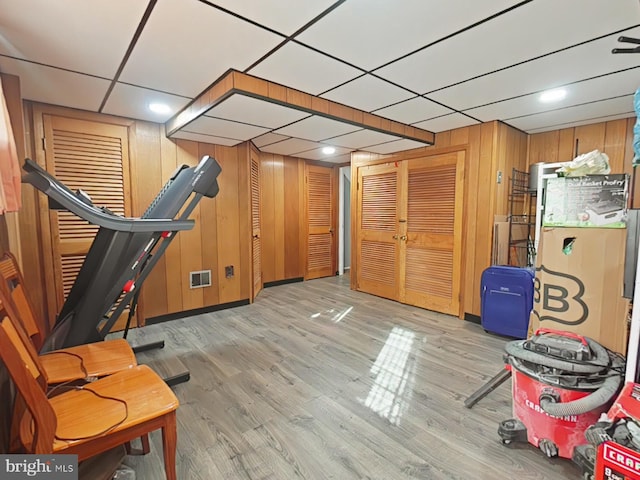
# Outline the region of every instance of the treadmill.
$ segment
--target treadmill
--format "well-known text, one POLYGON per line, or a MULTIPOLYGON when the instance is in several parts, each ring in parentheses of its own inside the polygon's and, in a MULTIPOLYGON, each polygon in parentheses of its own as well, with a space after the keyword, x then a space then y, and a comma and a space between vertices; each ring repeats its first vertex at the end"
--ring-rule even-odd
MULTIPOLYGON (((140 218, 123 217, 110 212, 107 208, 95 206, 84 192, 71 190, 32 160, 26 159, 23 169, 27 172, 22 181, 30 184, 48 196, 50 208, 67 210, 99 228, 83 264, 56 320, 53 330, 44 342, 41 353, 59 349, 103 340, 129 304, 135 299, 142 284, 173 239, 179 231, 192 229, 195 222, 187 218, 203 197, 214 198, 219 192, 217 178, 222 169, 213 157, 204 156, 196 167, 182 165, 173 174, 140 218)), ((165 346, 163 341, 134 348, 136 352, 165 346)), ((177 376, 167 383, 173 384, 188 380, 188 373, 177 376)))

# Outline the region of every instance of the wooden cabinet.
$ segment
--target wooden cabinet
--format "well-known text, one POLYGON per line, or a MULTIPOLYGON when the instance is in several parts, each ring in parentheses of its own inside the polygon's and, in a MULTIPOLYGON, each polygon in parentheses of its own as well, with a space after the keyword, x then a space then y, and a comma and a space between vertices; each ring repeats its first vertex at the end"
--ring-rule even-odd
POLYGON ((357 200, 356 262, 357 290, 442 312, 458 315, 460 307, 463 179, 465 152, 460 151, 447 154, 417 158, 379 165, 358 167, 357 200))

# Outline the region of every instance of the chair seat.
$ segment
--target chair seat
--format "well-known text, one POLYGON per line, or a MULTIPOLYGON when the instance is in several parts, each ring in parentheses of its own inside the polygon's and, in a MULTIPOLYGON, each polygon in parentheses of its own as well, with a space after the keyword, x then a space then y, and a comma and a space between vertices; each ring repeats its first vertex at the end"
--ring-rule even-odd
MULTIPOLYGON (((179 404, 178 399, 162 379, 146 365, 139 365, 112 375, 49 399, 55 413, 57 423, 52 452, 63 452, 100 437, 126 430, 158 417, 176 410, 179 404), (96 395, 86 389, 92 390, 96 395)), ((22 441, 24 445, 30 445, 32 436, 30 419, 28 415, 23 418, 20 431, 22 441)))
POLYGON ((119 371, 135 367, 137 363, 134 353, 126 340, 122 339, 115 339, 62 349, 44 354, 39 357, 47 376, 50 385, 76 380, 83 379, 87 376, 94 377, 103 377, 119 371))

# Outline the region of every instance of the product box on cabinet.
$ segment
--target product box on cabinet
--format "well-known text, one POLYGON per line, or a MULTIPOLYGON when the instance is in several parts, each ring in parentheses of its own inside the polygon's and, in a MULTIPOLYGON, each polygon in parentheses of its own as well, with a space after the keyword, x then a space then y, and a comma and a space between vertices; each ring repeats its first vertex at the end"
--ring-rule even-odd
POLYGON ((579 177, 561 177, 548 179, 546 183, 543 222, 543 226, 586 227, 615 228, 625 228, 627 213, 628 175, 624 174, 615 175, 590 175, 579 177))
POLYGON ((574 332, 593 339, 615 352, 626 354, 628 300, 622 297, 626 234, 626 229, 544 228, 543 227, 536 258, 533 310, 530 319, 529 334, 540 328, 549 328, 574 332))

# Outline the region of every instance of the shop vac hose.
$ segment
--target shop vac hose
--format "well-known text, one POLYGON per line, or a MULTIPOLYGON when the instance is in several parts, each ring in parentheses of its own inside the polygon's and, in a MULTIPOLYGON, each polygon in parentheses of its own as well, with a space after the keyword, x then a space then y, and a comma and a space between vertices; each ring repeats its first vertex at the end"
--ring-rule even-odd
POLYGON ((622 379, 621 375, 616 374, 609 377, 604 381, 600 388, 589 395, 573 401, 565 403, 556 403, 553 399, 548 396, 541 396, 540 401, 540 407, 547 413, 555 417, 563 417, 583 414, 596 409, 608 403, 616 394, 621 384, 622 379))
POLYGON ((505 348, 507 354, 521 360, 552 368, 554 368, 576 373, 598 373, 609 367, 610 358, 609 353, 603 346, 593 340, 586 338, 591 351, 595 354, 595 359, 589 363, 583 363, 565 360, 526 349, 523 346, 526 340, 513 341, 506 343, 505 348))

